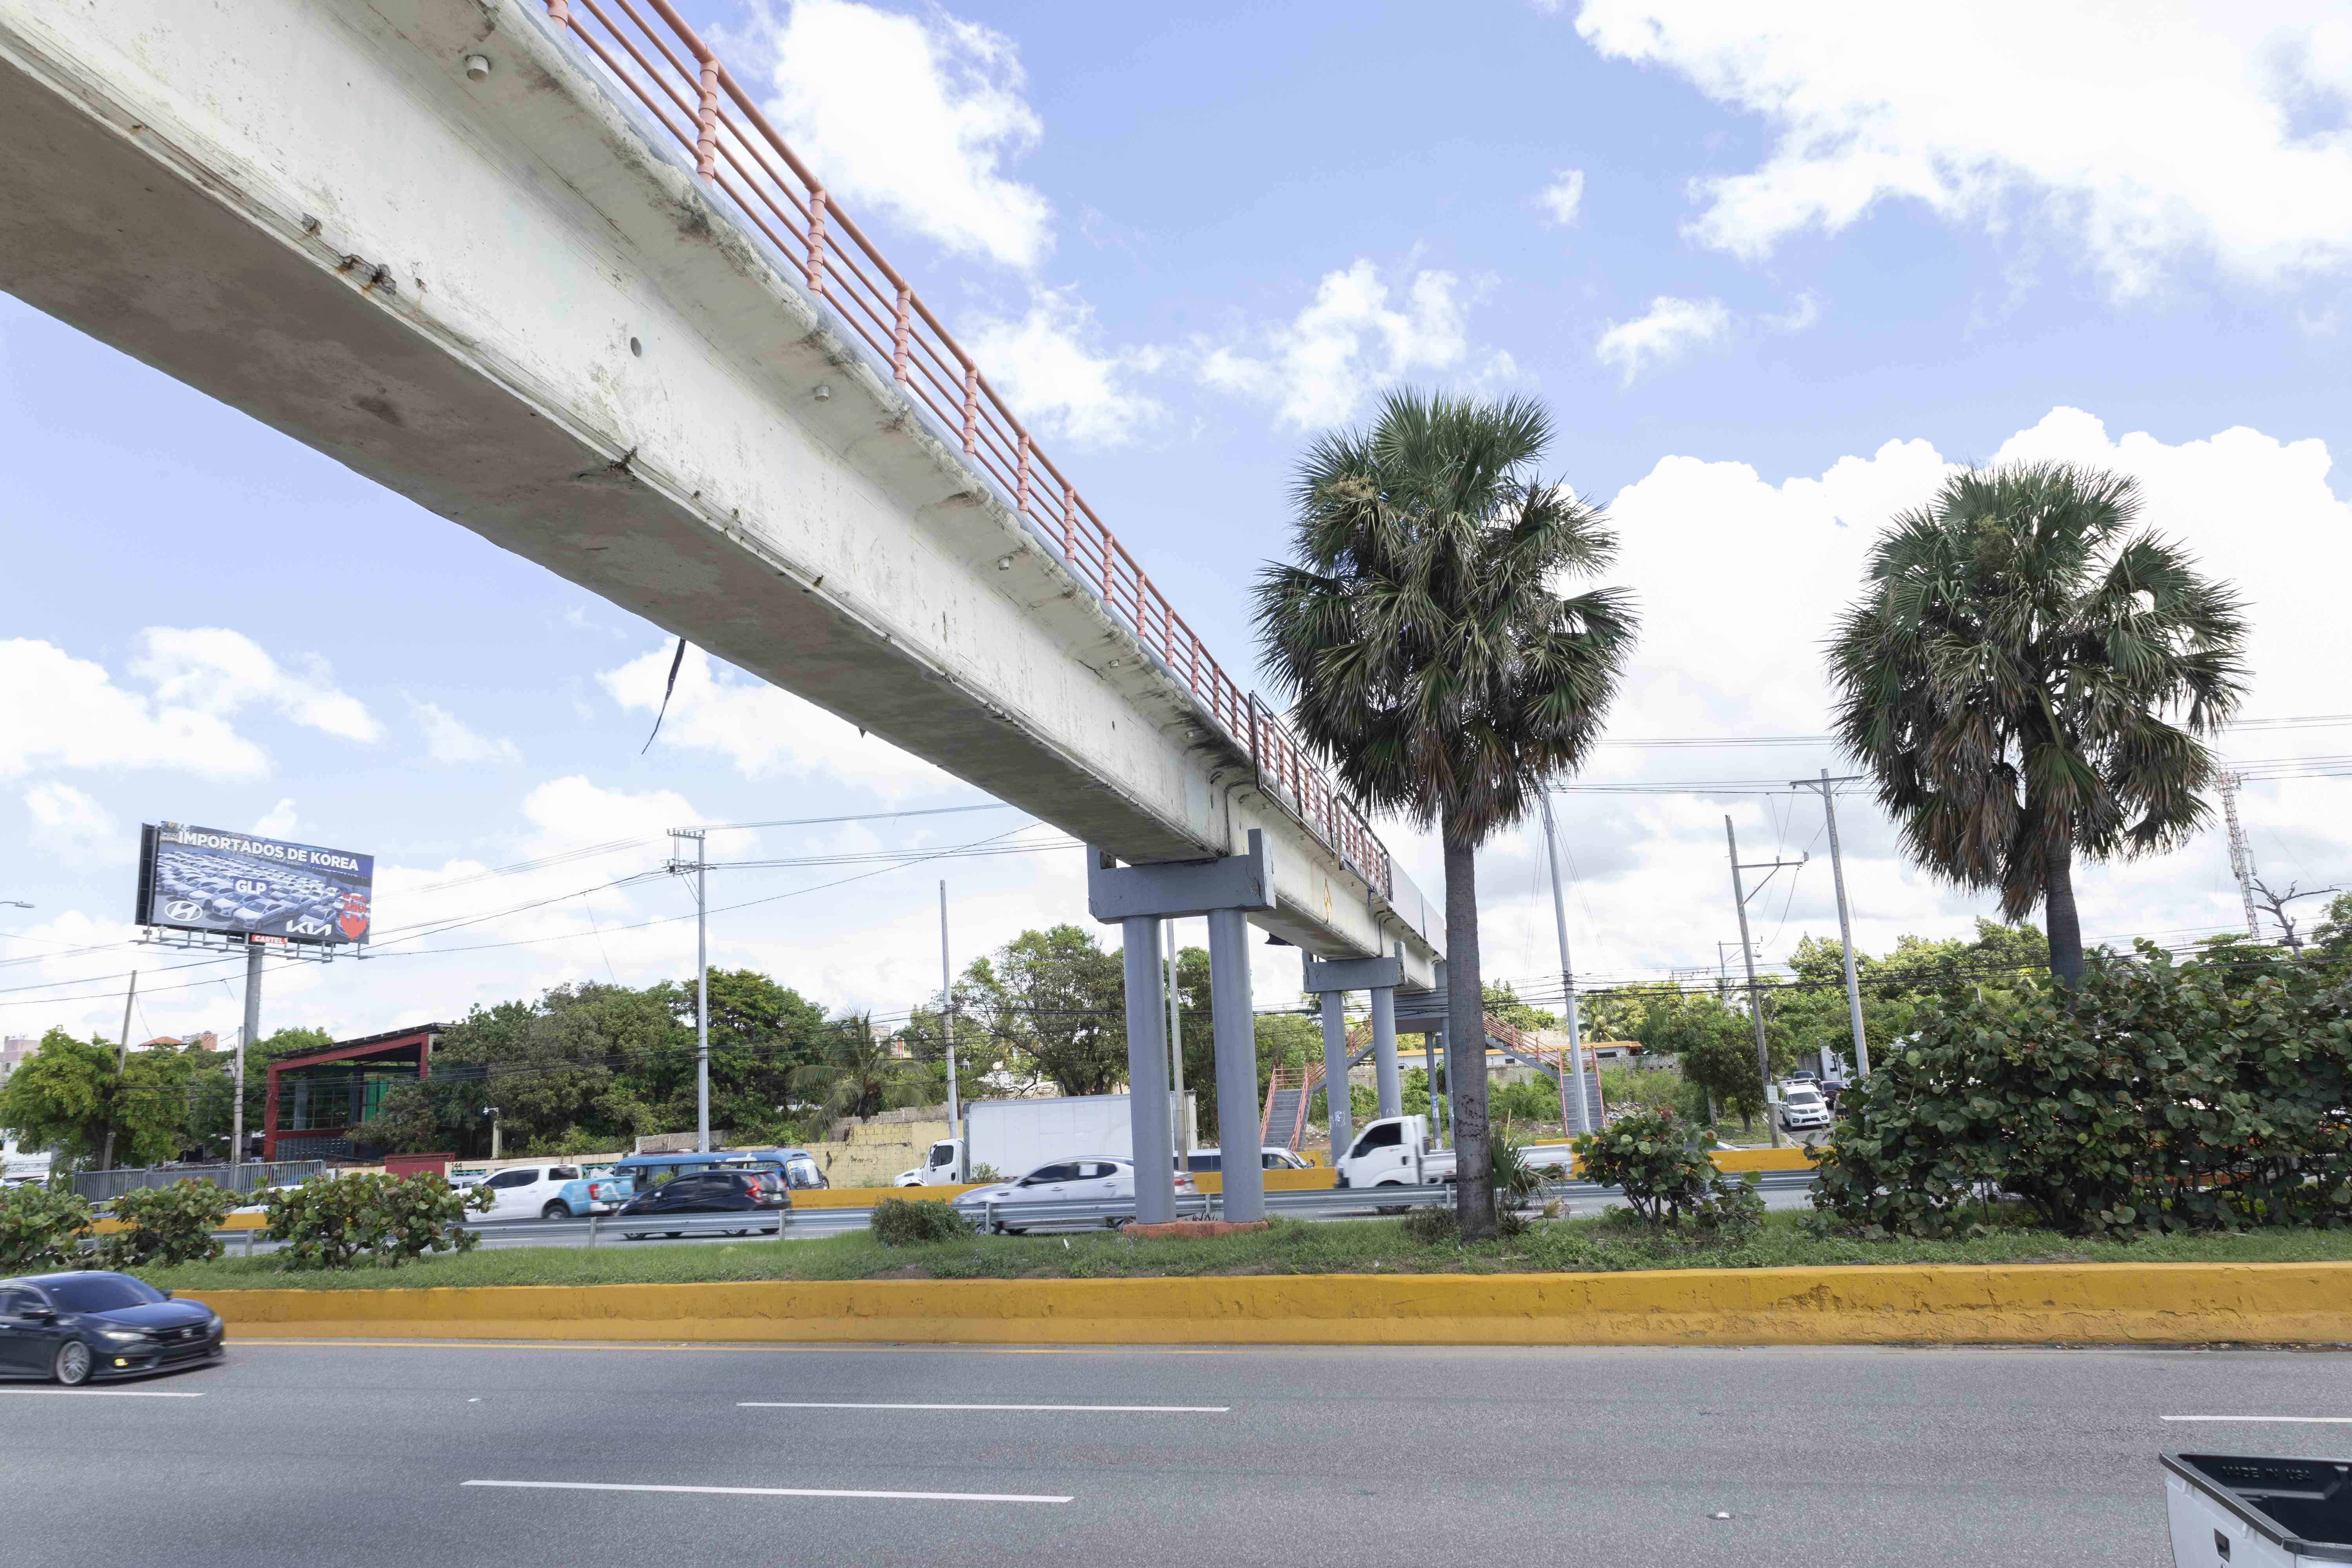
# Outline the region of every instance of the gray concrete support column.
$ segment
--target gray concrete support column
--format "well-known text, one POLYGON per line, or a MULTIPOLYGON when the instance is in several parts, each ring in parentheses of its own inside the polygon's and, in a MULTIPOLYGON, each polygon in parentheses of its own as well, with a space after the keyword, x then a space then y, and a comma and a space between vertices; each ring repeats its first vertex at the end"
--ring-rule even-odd
POLYGON ((1129 916, 1120 921, 1124 952, 1124 982, 1129 1072, 1131 1136, 1138 1223, 1160 1225, 1174 1218, 1173 1152, 1171 1124, 1168 1057, 1160 979, 1160 938, 1161 921, 1154 915, 1129 916))
POLYGON ((1261 1142, 1249 1120, 1259 1110, 1248 921, 1240 908, 1208 910, 1213 1022, 1218 1095, 1220 1162, 1224 1218, 1234 1221, 1255 1221, 1265 1218, 1264 1185, 1259 1150, 1261 1142))
POLYGON ((1401 1116, 1401 1076, 1397 1058, 1394 987, 1376 987, 1370 991, 1379 1116, 1383 1119, 1401 1116))
POLYGON ((1352 1142, 1352 1125, 1342 993, 1324 992, 1320 998, 1324 1054, 1324 1085, 1327 1101, 1327 1119, 1332 1162, 1336 1164, 1352 1142))

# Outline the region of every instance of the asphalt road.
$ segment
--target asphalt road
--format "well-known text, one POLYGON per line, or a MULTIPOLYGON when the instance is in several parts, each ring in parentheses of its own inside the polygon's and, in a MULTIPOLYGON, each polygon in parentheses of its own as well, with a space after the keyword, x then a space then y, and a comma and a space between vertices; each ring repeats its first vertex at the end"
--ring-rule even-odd
POLYGON ((227 1364, 98 1394, 0 1386, 7 1557, 39 1563, 646 1565, 1065 1563, 1370 1568, 1383 1564, 2021 1565, 2166 1564, 2159 1451, 2352 1453, 2352 1425, 2167 1424, 2164 1415, 2352 1416, 2352 1357, 2342 1353, 2003 1351, 1077 1351, 301 1344, 234 1344, 227 1364), (1143 1406, 1150 1408, 981 1409, 975 1405, 1143 1406))

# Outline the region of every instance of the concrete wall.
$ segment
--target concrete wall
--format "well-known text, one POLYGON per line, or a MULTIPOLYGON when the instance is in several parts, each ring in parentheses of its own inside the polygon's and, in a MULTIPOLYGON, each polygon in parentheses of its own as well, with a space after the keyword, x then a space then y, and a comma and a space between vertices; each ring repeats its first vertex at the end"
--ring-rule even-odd
POLYGON ((1276 847, 1279 908, 1259 922, 1322 954, 1372 955, 1403 940, 1411 982, 1426 984, 1442 921, 1408 881, 1381 899, 1255 788, 1247 760, 865 361, 764 252, 709 204, 683 155, 608 93, 530 0, 0 0, 0 287, 320 450, 436 512, 1129 861, 1232 853, 1259 826, 1276 847), (461 62, 477 51, 494 61, 488 81, 469 83, 461 62))

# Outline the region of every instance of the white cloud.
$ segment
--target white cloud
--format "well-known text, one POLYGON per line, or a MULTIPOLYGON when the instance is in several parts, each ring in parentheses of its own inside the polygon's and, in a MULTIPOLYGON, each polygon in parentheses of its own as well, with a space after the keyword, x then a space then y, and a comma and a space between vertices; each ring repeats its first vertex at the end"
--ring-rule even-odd
POLYGON ((1507 352, 1474 347, 1466 331, 1467 306, 1455 276, 1437 269, 1415 272, 1399 305, 1371 260, 1360 258, 1346 268, 1324 275, 1312 300, 1290 323, 1257 334, 1256 352, 1227 344, 1207 350, 1199 366, 1200 378, 1212 387, 1272 405, 1282 423, 1299 430, 1328 426, 1350 419, 1386 383, 1431 374, 1483 384, 1515 377, 1517 367, 1507 352))
POLYGON ((1948 221, 1997 232, 2022 217, 2070 235, 2119 298, 2148 290, 2179 258, 2202 254, 2236 277, 2275 285, 2352 265, 2352 26, 2337 0, 2268 0, 2237 5, 2149 0, 2126 7, 2074 0, 1985 0, 1927 11, 1871 0, 1841 0, 1794 8, 1705 0, 1584 0, 1576 27, 1601 55, 1676 69, 1715 100, 1764 119, 1774 141, 1758 168, 1696 182, 1705 205, 1694 230, 1705 243, 1752 259, 1808 227, 1838 233, 1885 199, 1916 200, 1948 221))
POLYGON ((294 799, 281 797, 271 810, 256 822, 251 831, 262 837, 284 839, 291 838, 299 826, 294 799))
POLYGON ((1566 226, 1574 223, 1580 213, 1585 187, 1585 174, 1581 169, 1556 170, 1553 183, 1538 193, 1536 200, 1547 216, 1548 223, 1557 226, 1566 226))
POLYGON ((294 722, 352 741, 370 743, 382 738, 382 728, 361 701, 336 688, 326 662, 316 655, 306 656, 300 673, 284 668, 247 636, 224 628, 155 628, 142 633, 142 653, 130 663, 129 671, 154 684, 158 700, 222 716, 256 703, 270 705, 294 722))
POLYGON ((262 749, 230 723, 236 713, 254 705, 268 706, 298 723, 352 741, 373 741, 382 731, 362 703, 335 688, 323 663, 311 659, 304 674, 287 671, 249 638, 226 630, 152 628, 141 635, 142 652, 126 668, 154 688, 151 696, 119 686, 105 668, 44 641, 20 638, 0 641, 0 777, 17 776, 39 765, 87 768, 167 767, 207 777, 250 777, 267 773, 270 763, 262 749))
MULTIPOLYGON (((689 647, 656 742, 659 746, 714 752, 726 757, 747 777, 819 776, 873 791, 889 800, 962 786, 941 771, 787 691, 717 668, 702 649, 689 647)), ((597 678, 622 709, 650 718, 659 710, 672 652, 663 647, 597 678)))
POLYGON ((761 28, 772 44, 774 96, 766 110, 798 152, 854 212, 878 208, 957 253, 984 257, 1024 270, 1037 267, 1052 247, 1051 207, 1040 192, 1008 176, 1007 168, 1040 140, 1043 124, 1024 96, 1024 78, 1012 40, 935 8, 924 16, 905 16, 845 0, 793 0, 785 20, 761 28))
POLYGON ((1772 331, 1784 333, 1794 333, 1806 331, 1819 322, 1822 311, 1820 299, 1810 291, 1801 292, 1789 311, 1780 314, 1768 314, 1762 318, 1763 324, 1772 331))
POLYGON ((1620 369, 1624 384, 1629 385, 1646 370, 1675 361, 1692 350, 1724 339, 1732 331, 1733 316, 1718 299, 1696 301, 1659 295, 1652 300, 1649 311, 1634 321, 1610 323, 1595 344, 1595 358, 1620 369))
POLYGON ((31 841, 43 847, 72 857, 116 843, 116 821, 96 800, 72 785, 56 781, 45 781, 33 784, 24 795, 25 805, 33 820, 31 841))
POLYGON ((1163 353, 1150 347, 1098 353, 1099 333, 1092 309, 1069 289, 1038 289, 1026 313, 1018 322, 982 317, 963 336, 977 361, 992 367, 991 376, 1035 434, 1060 433, 1083 445, 1118 446, 1165 415, 1160 403, 1131 385, 1134 376, 1157 373, 1166 361, 1163 353))
POLYGON ((435 762, 460 765, 491 763, 520 764, 523 757, 510 739, 483 737, 437 704, 411 700, 413 713, 425 738, 428 754, 435 762))

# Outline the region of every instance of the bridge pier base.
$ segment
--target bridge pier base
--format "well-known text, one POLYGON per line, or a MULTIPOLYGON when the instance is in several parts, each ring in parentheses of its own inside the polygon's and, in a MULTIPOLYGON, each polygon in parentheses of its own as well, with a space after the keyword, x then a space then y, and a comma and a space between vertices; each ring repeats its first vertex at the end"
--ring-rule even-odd
MULTIPOLYGON (((1166 1041, 1161 1024, 1157 943, 1160 920, 1206 915, 1209 923, 1212 1002, 1221 1149, 1228 1157, 1235 1148, 1233 1128, 1244 1129, 1243 1147, 1254 1157, 1258 1141, 1247 1135, 1248 1114, 1257 1102, 1256 1059, 1246 912, 1276 908, 1272 863, 1262 830, 1250 829, 1247 853, 1213 861, 1118 866, 1109 853, 1088 848, 1088 902, 1093 919, 1122 926, 1139 1219, 1173 1215, 1173 1156, 1168 1107, 1166 1041), (1242 1122, 1226 1121, 1238 1109, 1242 1122)), ((1222 1159, 1224 1217, 1234 1221, 1264 1218, 1263 1173, 1258 1158, 1222 1159)))

